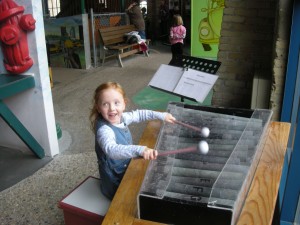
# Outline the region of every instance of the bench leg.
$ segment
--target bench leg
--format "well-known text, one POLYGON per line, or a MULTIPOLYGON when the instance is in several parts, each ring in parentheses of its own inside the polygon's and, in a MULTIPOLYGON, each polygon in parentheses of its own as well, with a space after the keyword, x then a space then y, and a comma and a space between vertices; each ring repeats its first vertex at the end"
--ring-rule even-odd
POLYGON ((104 66, 105 60, 105 55, 102 59, 102 66, 104 66))
POLYGON ((123 67, 122 60, 120 54, 117 54, 117 58, 119 66, 122 67, 123 67))
POLYGON ((3 119, 12 129, 20 138, 31 150, 38 158, 43 158, 45 155, 44 150, 31 134, 29 132, 18 119, 4 103, 1 99, 0 102, 0 115, 3 119))

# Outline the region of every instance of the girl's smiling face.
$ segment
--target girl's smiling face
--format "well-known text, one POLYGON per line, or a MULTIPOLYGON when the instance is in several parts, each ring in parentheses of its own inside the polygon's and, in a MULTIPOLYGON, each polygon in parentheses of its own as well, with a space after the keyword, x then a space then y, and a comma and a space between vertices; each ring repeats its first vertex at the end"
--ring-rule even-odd
POLYGON ((101 114, 103 118, 112 124, 120 124, 122 115, 123 111, 124 112, 126 105, 123 95, 118 91, 115 89, 111 88, 103 90, 100 94, 99 99, 97 105, 97 109, 100 114, 101 114))

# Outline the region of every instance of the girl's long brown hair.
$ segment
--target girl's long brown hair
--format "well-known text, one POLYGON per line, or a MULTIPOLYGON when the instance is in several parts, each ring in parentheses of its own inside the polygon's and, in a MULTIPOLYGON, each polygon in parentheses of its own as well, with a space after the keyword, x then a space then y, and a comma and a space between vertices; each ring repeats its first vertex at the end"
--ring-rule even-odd
POLYGON ((91 125, 91 128, 94 133, 96 133, 96 128, 97 120, 102 117, 100 113, 98 112, 97 107, 100 95, 102 91, 109 89, 114 89, 120 93, 123 97, 126 104, 128 100, 127 99, 126 94, 124 90, 121 85, 115 82, 107 82, 99 85, 94 92, 92 103, 92 108, 90 112, 90 116, 89 117, 91 125))
POLYGON ((173 26, 175 27, 176 26, 183 25, 183 21, 181 16, 179 14, 175 14, 173 17, 173 26))

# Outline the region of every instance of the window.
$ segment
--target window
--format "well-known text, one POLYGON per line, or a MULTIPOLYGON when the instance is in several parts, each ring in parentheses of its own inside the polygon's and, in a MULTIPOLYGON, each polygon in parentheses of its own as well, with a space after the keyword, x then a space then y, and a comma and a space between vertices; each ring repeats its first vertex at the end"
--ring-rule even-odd
POLYGON ((48 0, 48 14, 50 17, 54 17, 59 13, 61 9, 60 8, 60 0, 48 0))
POLYGON ((106 9, 107 7, 107 0, 99 0, 99 4, 103 4, 106 9))
POLYGON ((140 8, 141 8, 145 7, 147 10, 147 1, 143 0, 145 1, 141 1, 140 4, 140 8))

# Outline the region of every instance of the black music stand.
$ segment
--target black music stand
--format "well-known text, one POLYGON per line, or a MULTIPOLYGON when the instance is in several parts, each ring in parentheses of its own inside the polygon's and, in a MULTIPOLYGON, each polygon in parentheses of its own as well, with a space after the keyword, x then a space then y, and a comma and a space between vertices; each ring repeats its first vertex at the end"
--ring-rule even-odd
POLYGON ((216 74, 221 64, 222 63, 218 61, 201 58, 191 56, 183 55, 182 56, 178 56, 170 61, 169 65, 185 68, 189 68, 212 74, 216 74))

